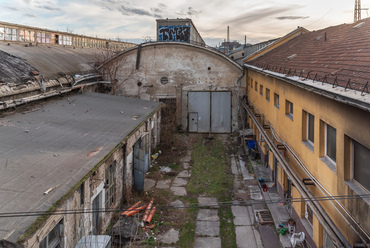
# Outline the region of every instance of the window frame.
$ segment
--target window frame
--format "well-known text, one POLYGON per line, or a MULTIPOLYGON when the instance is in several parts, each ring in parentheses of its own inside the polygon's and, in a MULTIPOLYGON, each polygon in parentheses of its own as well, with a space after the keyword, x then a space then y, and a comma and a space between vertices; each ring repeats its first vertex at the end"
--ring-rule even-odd
POLYGON ((279 110, 280 103, 279 94, 275 93, 274 94, 274 106, 278 108, 279 110))
POLYGON ((255 91, 258 92, 258 83, 259 82, 255 81, 255 91))
POLYGON ((294 111, 293 110, 294 107, 292 102, 288 100, 287 99, 285 103, 286 105, 286 116, 290 118, 291 119, 293 119, 293 115, 294 111))
POLYGON ((312 145, 313 147, 315 142, 315 140, 314 142, 315 130, 315 116, 311 114, 308 112, 306 112, 306 141, 312 145), (313 128, 313 140, 310 140, 310 117, 311 115, 313 119, 313 124, 312 122, 313 128))
POLYGON ((114 204, 116 196, 116 185, 117 171, 117 167, 115 159, 106 169, 105 174, 105 208, 107 209, 109 208, 114 204))
POLYGON ((260 84, 260 95, 263 96, 263 86, 264 85, 260 84))
POLYGON ((325 126, 325 138, 324 136, 325 142, 325 149, 324 154, 325 158, 329 160, 330 162, 336 166, 336 161, 337 151, 336 153, 337 147, 337 136, 336 129, 330 125, 328 123, 324 122, 325 126), (329 156, 327 152, 328 152, 328 126, 329 126, 335 130, 335 161, 329 156))
POLYGON ((353 182, 363 190, 368 193, 370 192, 370 187, 369 189, 364 186, 361 182, 355 179, 355 143, 359 144, 361 146, 370 151, 370 149, 355 140, 351 138, 350 139, 350 178, 352 182, 353 182))
POLYGON ((265 99, 268 101, 270 101, 270 89, 266 88, 265 89, 265 99))
POLYGON ((41 241, 39 244, 39 248, 55 248, 64 247, 63 242, 64 226, 64 222, 63 217, 54 227, 50 232, 48 232, 46 236, 41 241), (53 233, 54 231, 55 237, 55 238, 51 240, 49 240, 49 239, 53 233))

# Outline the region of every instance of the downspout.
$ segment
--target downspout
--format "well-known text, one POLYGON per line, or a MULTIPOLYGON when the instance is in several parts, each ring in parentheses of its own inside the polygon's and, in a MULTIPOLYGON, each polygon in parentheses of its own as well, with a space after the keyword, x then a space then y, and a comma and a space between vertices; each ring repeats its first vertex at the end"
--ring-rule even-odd
POLYGON ((141 51, 142 45, 140 45, 142 44, 138 45, 137 51, 136 66, 136 70, 138 70, 140 65, 141 51))
MULTIPOLYGON (((292 168, 279 151, 270 137, 268 136, 263 128, 252 112, 247 105, 243 102, 243 107, 244 107, 255 124, 260 133, 264 138, 266 142, 277 159, 283 168, 285 172, 293 182, 296 188, 303 198, 314 199, 314 197, 305 186, 298 176, 294 173, 292 168)), ((312 210, 319 222, 323 227, 326 232, 336 247, 344 247, 348 248, 352 247, 340 231, 336 226, 323 208, 317 201, 307 200, 306 202, 312 210)))

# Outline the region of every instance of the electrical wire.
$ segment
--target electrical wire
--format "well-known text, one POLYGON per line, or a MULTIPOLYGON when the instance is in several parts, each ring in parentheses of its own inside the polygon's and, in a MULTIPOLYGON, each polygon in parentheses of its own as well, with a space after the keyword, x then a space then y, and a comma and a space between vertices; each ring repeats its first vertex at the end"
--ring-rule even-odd
MULTIPOLYGON (((233 201, 219 202, 213 203, 215 204, 200 205, 197 203, 192 204, 188 204, 183 207, 163 205, 153 205, 158 210, 178 209, 201 208, 224 207, 237 206, 249 206, 261 204, 284 204, 297 202, 314 201, 333 201, 329 197, 323 196, 324 197, 302 198, 291 198, 272 200, 256 200, 240 201, 237 203, 233 201)), ((21 217, 25 217, 45 215, 53 215, 76 214, 82 214, 100 212, 122 212, 126 209, 116 208, 105 208, 103 209, 82 209, 70 210, 48 211, 10 212, 6 213, 0 213, 0 218, 21 217)), ((334 196, 338 199, 343 200, 347 200, 368 197, 370 198, 370 194, 363 195, 358 195, 350 196, 346 195, 338 196, 334 196)), ((129 210, 134 211, 140 208, 139 207, 129 210)))

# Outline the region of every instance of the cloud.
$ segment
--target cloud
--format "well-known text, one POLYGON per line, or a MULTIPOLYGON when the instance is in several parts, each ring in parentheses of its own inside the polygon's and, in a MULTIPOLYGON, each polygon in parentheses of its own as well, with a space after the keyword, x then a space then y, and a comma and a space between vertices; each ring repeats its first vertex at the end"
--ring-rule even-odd
POLYGON ((276 17, 276 19, 281 20, 291 20, 302 19, 306 19, 310 17, 308 16, 279 16, 281 17, 276 17))
POLYGON ((21 10, 15 7, 13 7, 7 6, 6 8, 12 11, 21 11, 21 10))
POLYGON ((177 11, 176 14, 180 16, 196 16, 201 13, 201 11, 197 11, 192 8, 193 7, 188 7, 188 10, 186 11, 180 10, 182 11, 177 11))
POLYGON ((54 7, 47 5, 36 5, 37 8, 46 9, 46 10, 55 11, 62 11, 62 9, 54 7))
POLYGON ((162 14, 167 8, 167 6, 165 4, 159 3, 157 8, 151 8, 151 11, 158 14, 162 14))
POLYGON ((36 15, 27 13, 28 14, 24 14, 24 16, 31 17, 32 18, 36 18, 37 16, 36 15))
POLYGON ((124 15, 129 15, 133 14, 145 16, 150 16, 158 18, 162 18, 162 16, 157 14, 151 13, 150 12, 143 9, 136 8, 132 8, 121 5, 121 8, 118 10, 124 15))

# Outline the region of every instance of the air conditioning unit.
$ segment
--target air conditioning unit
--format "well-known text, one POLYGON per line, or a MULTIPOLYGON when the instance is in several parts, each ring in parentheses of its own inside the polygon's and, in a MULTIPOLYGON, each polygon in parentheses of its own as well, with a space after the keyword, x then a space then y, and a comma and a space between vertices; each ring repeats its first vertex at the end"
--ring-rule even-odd
POLYGON ((107 235, 95 235, 91 236, 83 236, 79 241, 75 247, 76 248, 111 248, 111 237, 107 235))

